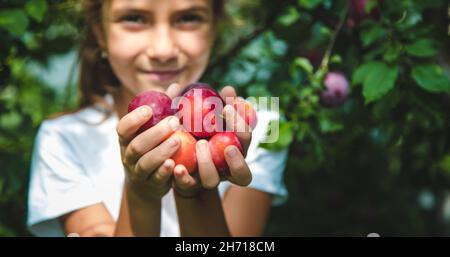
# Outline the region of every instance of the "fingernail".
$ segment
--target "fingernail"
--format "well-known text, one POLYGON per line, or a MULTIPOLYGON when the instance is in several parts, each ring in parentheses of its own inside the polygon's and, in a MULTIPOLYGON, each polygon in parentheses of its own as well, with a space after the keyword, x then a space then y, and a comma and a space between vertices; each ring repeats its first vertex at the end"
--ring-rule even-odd
POLYGON ((173 131, 174 131, 178 129, 180 124, 178 118, 174 117, 172 117, 171 119, 170 117, 169 124, 169 125, 173 131))
POLYGON ((146 117, 150 115, 150 111, 149 107, 144 106, 144 107, 141 108, 140 111, 139 111, 142 117, 146 117))
POLYGON ((170 161, 166 160, 163 165, 164 165, 164 167, 168 169, 171 168, 172 165, 170 161))
POLYGON ((200 152, 206 152, 207 150, 207 142, 203 141, 199 141, 197 144, 197 146, 200 152))
POLYGON ((176 176, 177 175, 180 177, 182 177, 183 173, 183 170, 182 169, 178 169, 176 172, 176 176))
POLYGON ((237 155, 237 151, 235 147, 229 147, 232 148, 227 151, 227 155, 231 158, 233 158, 237 155))
POLYGON ((177 146, 178 142, 179 142, 179 138, 175 136, 176 137, 173 137, 169 138, 168 142, 169 146, 173 147, 177 146))

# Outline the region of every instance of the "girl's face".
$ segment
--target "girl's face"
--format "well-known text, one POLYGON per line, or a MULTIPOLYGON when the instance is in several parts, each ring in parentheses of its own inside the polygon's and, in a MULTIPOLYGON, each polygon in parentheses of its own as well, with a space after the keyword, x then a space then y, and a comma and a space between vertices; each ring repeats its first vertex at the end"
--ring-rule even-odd
POLYGON ((104 31, 104 37, 100 44, 107 52, 109 61, 114 72, 121 82, 124 88, 134 94, 147 90, 153 90, 164 91, 172 82, 177 82, 183 86, 198 80, 206 68, 214 39, 214 25, 212 5, 210 0, 112 0, 105 4, 103 25, 104 31))

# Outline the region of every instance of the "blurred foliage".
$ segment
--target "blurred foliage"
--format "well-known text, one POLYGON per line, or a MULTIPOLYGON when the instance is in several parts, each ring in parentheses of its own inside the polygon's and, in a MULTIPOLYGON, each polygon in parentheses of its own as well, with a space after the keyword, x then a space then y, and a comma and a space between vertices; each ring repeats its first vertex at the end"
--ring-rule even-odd
POLYGON ((32 71, 31 66, 38 65, 49 69, 49 62, 52 58, 71 51, 78 41, 78 31, 81 26, 80 16, 74 12, 75 1, 47 1, 43 0, 29 1, 12 1, 0 0, 0 36, 1 40, 0 49, 0 235, 10 236, 19 235, 29 235, 25 227, 28 178, 32 146, 39 124, 50 114, 62 111, 66 102, 65 95, 46 84, 39 75, 32 71))
MULTIPOLYGON (((364 15, 354 16, 354 4, 358 1, 336 0, 287 0, 282 2, 266 0, 232 0, 226 5, 227 16, 220 25, 220 31, 211 64, 202 80, 219 85, 233 84, 243 96, 280 96, 280 108, 284 117, 279 141, 263 146, 274 150, 289 146, 290 151, 285 180, 291 195, 287 203, 273 210, 265 235, 347 235, 364 236, 372 232, 384 235, 449 235, 450 206, 447 202, 450 178, 450 113, 449 46, 447 2, 443 0, 365 1, 364 15), (343 72, 351 83, 351 94, 343 106, 328 109, 320 101, 319 93, 324 89, 323 79, 329 70, 343 72)), ((76 84, 59 85, 65 90, 56 90, 29 68, 35 64, 51 69, 50 60, 76 49, 82 24, 78 1, 59 0, 0 0, 0 170, 0 236, 28 235, 25 225, 28 176, 33 139, 40 122, 48 115, 74 106, 76 84)))

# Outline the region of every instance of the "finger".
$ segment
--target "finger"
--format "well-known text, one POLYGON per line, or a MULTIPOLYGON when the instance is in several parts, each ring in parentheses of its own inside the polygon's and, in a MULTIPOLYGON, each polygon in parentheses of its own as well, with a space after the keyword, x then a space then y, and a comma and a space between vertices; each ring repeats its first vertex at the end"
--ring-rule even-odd
POLYGON ((171 159, 166 159, 163 163, 158 169, 158 170, 151 175, 148 181, 155 185, 163 185, 168 183, 171 177, 173 170, 175 166, 175 162, 171 159))
POLYGON ((236 97, 235 100, 232 105, 233 106, 235 110, 243 120, 246 120, 246 124, 251 127, 249 128, 252 130, 256 127, 257 121, 257 116, 256 111, 253 106, 253 105, 257 104, 255 102, 253 103, 250 102, 241 97, 236 97))
POLYGON ((171 99, 176 98, 174 97, 180 96, 181 92, 182 92, 183 88, 179 83, 173 83, 167 88, 166 93, 171 99))
POLYGON ((131 112, 122 117, 119 122, 116 128, 117 133, 119 137, 119 143, 123 146, 127 145, 132 139, 135 135, 139 128, 149 120, 152 115, 152 110, 150 106, 144 105, 137 108, 131 112))
POLYGON ((238 148, 234 146, 228 146, 225 150, 225 158, 227 163, 229 167, 231 176, 230 176, 229 180, 233 183, 240 186, 248 186, 252 180, 252 175, 248 166, 243 156, 240 152, 238 148))
POLYGON ((145 154, 137 161, 135 169, 135 175, 139 178, 147 179, 150 176, 168 159, 177 151, 181 143, 179 142, 181 141, 177 136, 173 136, 168 139, 155 148, 145 154))
POLYGON ((225 86, 219 93, 222 98, 225 102, 227 104, 232 104, 232 103, 237 96, 235 89, 231 86, 225 86))
POLYGON ((166 139, 175 131, 180 127, 179 119, 173 116, 169 116, 164 119, 153 127, 145 131, 137 136, 130 142, 126 148, 124 156, 126 163, 132 164, 136 162, 140 157, 152 149, 166 139))
POLYGON ((195 179, 190 175, 184 165, 176 165, 174 169, 174 181, 179 189, 184 190, 194 189, 197 185, 197 183, 195 179))
POLYGON ((226 105, 224 109, 224 114, 227 128, 234 132, 239 139, 242 145, 244 152, 245 154, 251 142, 252 132, 251 127, 247 125, 243 118, 238 115, 234 108, 230 105, 226 105))
POLYGON ((209 148, 208 142, 205 140, 199 140, 196 145, 196 153, 198 165, 198 169, 201 183, 204 188, 211 189, 215 188, 219 184, 220 180, 218 172, 212 160, 209 148))

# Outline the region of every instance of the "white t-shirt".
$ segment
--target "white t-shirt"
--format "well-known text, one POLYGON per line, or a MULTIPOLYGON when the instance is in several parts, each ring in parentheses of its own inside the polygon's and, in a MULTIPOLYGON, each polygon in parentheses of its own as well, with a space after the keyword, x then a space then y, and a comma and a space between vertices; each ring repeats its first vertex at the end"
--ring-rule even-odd
MULTIPOLYGON (((36 137, 32 158, 28 204, 28 213, 27 224, 30 231, 36 236, 64 236, 64 232, 58 218, 72 211, 98 203, 103 203, 114 219, 118 219, 124 180, 124 171, 122 166, 117 134, 115 129, 119 118, 114 114, 100 124, 91 125, 104 119, 103 112, 98 108, 90 107, 73 114, 68 114, 55 119, 43 121, 36 137)), ((254 179, 248 187, 263 191, 274 195, 273 205, 279 205, 286 200, 288 195, 283 179, 287 156, 287 149, 276 152, 272 152, 257 146, 264 137, 270 120, 278 119, 278 113, 266 111, 258 111, 258 123, 252 135, 252 139, 246 158, 254 179)), ((172 189, 162 199, 161 222, 161 236, 180 236, 179 225, 172 189)), ((221 182, 219 186, 219 192, 222 197, 231 184, 227 182, 221 182)))

